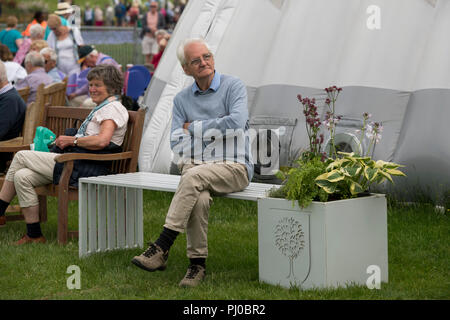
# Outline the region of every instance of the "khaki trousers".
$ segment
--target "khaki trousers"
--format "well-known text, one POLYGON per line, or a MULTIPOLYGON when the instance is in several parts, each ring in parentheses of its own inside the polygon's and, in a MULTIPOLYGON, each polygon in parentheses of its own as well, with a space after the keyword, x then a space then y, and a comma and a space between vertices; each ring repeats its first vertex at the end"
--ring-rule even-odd
POLYGON ((59 154, 53 153, 36 151, 22 150, 15 154, 5 178, 6 180, 14 183, 15 188, 19 202, 20 207, 24 208, 39 205, 38 197, 34 190, 35 187, 51 183, 53 180, 53 171, 55 164, 54 158, 59 154))
POLYGON ((187 244, 187 258, 206 258, 208 254, 207 237, 209 210, 212 200, 210 193, 217 194, 224 194, 243 190, 249 184, 247 172, 245 165, 236 163, 230 164, 218 163, 211 163, 198 165, 192 164, 183 164, 180 182, 173 198, 167 214, 164 227, 175 231, 182 232, 186 230, 187 244))

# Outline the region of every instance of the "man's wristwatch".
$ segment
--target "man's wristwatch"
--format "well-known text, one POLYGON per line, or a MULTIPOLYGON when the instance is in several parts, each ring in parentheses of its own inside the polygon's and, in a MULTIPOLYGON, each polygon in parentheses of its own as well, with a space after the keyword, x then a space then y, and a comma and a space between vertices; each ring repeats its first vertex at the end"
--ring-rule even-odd
POLYGON ((77 146, 78 141, 78 137, 77 136, 73 142, 74 146, 77 146))

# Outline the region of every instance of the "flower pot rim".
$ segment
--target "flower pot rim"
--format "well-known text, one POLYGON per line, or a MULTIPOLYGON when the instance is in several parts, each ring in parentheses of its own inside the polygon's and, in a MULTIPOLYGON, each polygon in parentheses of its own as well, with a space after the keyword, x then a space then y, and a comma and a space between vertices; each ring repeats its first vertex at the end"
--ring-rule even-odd
MULTIPOLYGON (((327 201, 326 202, 318 201, 312 201, 311 205, 312 204, 319 205, 330 205, 336 203, 347 201, 364 199, 371 198, 385 198, 387 194, 379 193, 371 193, 369 194, 364 196, 353 198, 344 199, 327 201)), ((267 197, 266 199, 282 200, 289 201, 295 201, 297 200, 293 200, 282 198, 267 197)))

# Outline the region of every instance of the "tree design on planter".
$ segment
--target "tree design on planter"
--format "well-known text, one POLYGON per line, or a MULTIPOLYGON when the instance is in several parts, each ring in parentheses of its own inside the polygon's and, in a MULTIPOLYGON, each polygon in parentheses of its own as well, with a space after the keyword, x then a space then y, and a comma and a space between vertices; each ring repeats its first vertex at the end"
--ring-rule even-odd
POLYGON ((298 256, 303 248, 305 244, 304 239, 304 233, 302 229, 302 225, 295 219, 286 217, 279 221, 275 228, 275 244, 284 256, 288 257, 290 265, 289 274, 287 278, 295 281, 296 279, 294 273, 294 261, 298 256))

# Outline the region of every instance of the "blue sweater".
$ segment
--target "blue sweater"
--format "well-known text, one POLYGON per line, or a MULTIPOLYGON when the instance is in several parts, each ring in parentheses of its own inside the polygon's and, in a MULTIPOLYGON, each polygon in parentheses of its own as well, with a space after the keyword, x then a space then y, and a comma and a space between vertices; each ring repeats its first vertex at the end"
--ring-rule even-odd
POLYGON ((174 101, 171 134, 171 147, 175 154, 180 156, 184 162, 193 159, 195 163, 228 161, 236 163, 241 163, 246 165, 249 181, 253 178, 253 165, 248 130, 249 126, 246 88, 242 81, 234 77, 220 74, 216 71, 209 89, 201 91, 195 83, 190 87, 184 89, 175 96, 174 101), (185 122, 191 123, 188 128, 188 133, 182 129, 185 122))

